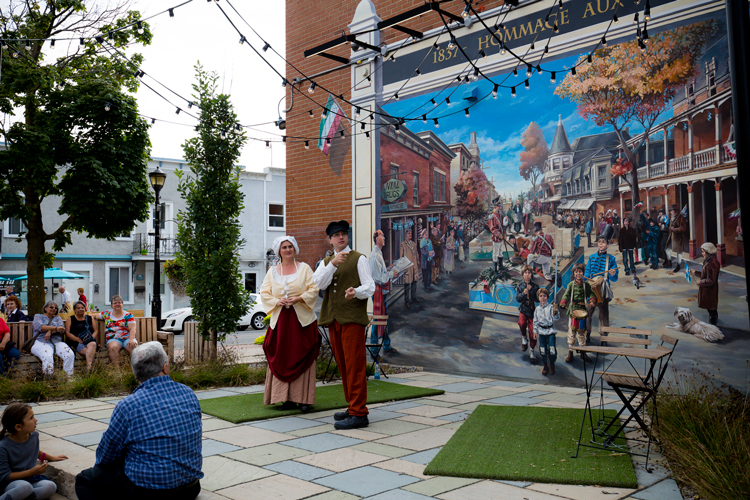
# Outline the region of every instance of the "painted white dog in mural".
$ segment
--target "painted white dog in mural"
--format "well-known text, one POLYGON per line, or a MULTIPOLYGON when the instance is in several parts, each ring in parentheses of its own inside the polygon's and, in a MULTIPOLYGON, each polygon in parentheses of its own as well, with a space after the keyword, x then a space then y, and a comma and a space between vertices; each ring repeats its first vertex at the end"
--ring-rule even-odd
POLYGON ((707 342, 715 342, 724 339, 724 335, 716 326, 700 321, 694 317, 692 312, 689 308, 677 307, 674 312, 677 321, 671 325, 666 325, 667 328, 691 334, 707 342))

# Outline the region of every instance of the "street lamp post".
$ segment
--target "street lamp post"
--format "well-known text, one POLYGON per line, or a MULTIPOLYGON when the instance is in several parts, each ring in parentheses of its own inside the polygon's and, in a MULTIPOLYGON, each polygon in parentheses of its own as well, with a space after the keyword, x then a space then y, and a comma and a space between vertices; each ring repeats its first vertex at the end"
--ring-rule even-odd
POLYGON ((155 205, 154 220, 155 238, 154 261, 154 272, 152 302, 152 315, 156 318, 157 330, 161 325, 161 316, 160 275, 160 231, 159 202, 159 198, 160 192, 165 182, 166 174, 157 167, 154 171, 149 173, 149 180, 155 192, 155 205))

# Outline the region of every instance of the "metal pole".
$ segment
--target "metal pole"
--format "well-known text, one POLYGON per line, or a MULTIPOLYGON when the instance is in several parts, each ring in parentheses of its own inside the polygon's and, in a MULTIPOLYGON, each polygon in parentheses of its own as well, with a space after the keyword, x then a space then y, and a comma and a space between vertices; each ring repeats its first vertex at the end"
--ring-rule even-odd
POLYGON ((160 231, 161 219, 159 209, 159 199, 160 187, 155 189, 156 196, 154 221, 155 235, 154 266, 153 292, 152 297, 152 314, 156 319, 157 329, 161 327, 161 305, 162 307, 160 292, 160 231))
MULTIPOLYGON (((726 10, 730 73, 732 89, 732 112, 735 135, 735 145, 737 156, 737 182, 740 192, 745 193, 750 192, 750 178, 741 166, 750 158, 750 97, 746 91, 750 85, 750 67, 747 62, 750 55, 750 17, 746 0, 726 0, 726 10)), ((749 249, 747 242, 743 238, 745 266, 746 270, 748 261, 747 253, 749 249)), ((750 276, 746 274, 746 288, 750 290, 750 276)), ((738 208, 742 209, 742 198, 738 196, 738 208)))

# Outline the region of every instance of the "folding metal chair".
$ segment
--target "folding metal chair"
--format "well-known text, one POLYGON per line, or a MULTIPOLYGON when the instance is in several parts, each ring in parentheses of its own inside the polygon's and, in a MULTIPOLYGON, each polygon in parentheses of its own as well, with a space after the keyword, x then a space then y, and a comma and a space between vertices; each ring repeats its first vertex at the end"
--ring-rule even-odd
MULTIPOLYGON (((372 315, 369 323, 365 330, 365 347, 370 354, 373 360, 371 364, 370 369, 366 372, 369 374, 373 369, 375 364, 378 360, 380 352, 383 346, 383 338, 379 337, 375 334, 375 342, 370 341, 374 330, 381 326, 387 326, 388 322, 388 315, 372 315)), ((380 373, 386 378, 388 378, 381 365, 380 368, 380 373)))

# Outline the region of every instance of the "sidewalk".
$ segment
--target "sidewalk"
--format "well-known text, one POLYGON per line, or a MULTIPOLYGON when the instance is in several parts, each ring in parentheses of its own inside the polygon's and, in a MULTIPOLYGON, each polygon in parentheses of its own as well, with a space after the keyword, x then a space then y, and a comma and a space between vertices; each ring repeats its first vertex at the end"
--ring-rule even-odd
MULTIPOLYGON (((582 387, 565 387, 417 372, 390 376, 389 382, 442 389, 446 394, 432 397, 370 406, 370 427, 349 431, 334 431, 332 411, 286 417, 237 425, 206 415, 203 421, 203 472, 201 500, 230 498, 240 500, 255 498, 335 500, 366 498, 381 500, 469 500, 482 499, 574 500, 635 498, 643 500, 677 500, 682 498, 675 482, 663 466, 665 460, 653 451, 649 463, 654 472, 646 473, 641 457, 634 458, 639 487, 635 490, 611 488, 426 476, 422 474, 425 467, 478 404, 584 408, 585 395, 582 387)), ((35 406, 43 451, 50 453, 66 453, 70 460, 51 464, 47 474, 57 482, 60 493, 74 499, 74 475, 94 464, 96 446, 106 428, 115 405, 120 398, 97 399, 44 403, 35 406)), ((197 391, 199 400, 262 391, 262 386, 197 391)), ((615 395, 605 401, 613 407, 619 407, 615 395)))

